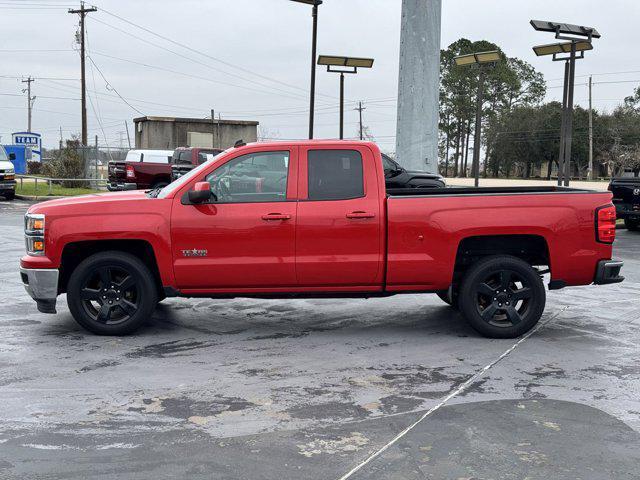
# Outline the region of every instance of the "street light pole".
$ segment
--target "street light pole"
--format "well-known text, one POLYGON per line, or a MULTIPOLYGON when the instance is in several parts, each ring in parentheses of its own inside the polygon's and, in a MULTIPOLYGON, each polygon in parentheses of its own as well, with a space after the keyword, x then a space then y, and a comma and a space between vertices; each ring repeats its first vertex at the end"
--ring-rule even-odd
POLYGON ((344 73, 341 72, 340 77, 340 131, 340 135, 339 137, 341 140, 344 139, 344 73))
POLYGON ((365 58, 319 55, 317 64, 327 66, 327 72, 340 73, 340 81, 339 136, 341 140, 344 138, 344 74, 358 74, 358 68, 372 68, 375 59, 365 58))
POLYGON ((574 90, 575 72, 576 46, 575 42, 571 42, 571 50, 569 64, 569 81, 567 99, 567 105, 565 135, 564 173, 564 186, 568 188, 570 181, 570 176, 571 172, 570 168, 572 144, 573 114, 574 90))
POLYGON ((483 103, 483 95, 485 72, 483 65, 479 64, 479 75, 477 96, 476 103, 476 114, 475 125, 474 142, 473 163, 472 167, 474 175, 474 183, 475 187, 479 187, 479 160, 480 154, 481 132, 482 107, 483 103))
POLYGON ((561 115, 561 124, 560 141, 558 163, 558 171, 557 186, 563 186, 565 151, 565 140, 567 112, 567 100, 569 76, 569 68, 570 70, 569 59, 565 63, 564 75, 562 108, 561 115))
POLYGON ((317 38, 318 7, 322 2, 320 1, 313 4, 312 13, 313 22, 312 43, 311 66, 310 102, 309 123, 309 139, 314 139, 314 122, 315 100, 316 69, 317 38))

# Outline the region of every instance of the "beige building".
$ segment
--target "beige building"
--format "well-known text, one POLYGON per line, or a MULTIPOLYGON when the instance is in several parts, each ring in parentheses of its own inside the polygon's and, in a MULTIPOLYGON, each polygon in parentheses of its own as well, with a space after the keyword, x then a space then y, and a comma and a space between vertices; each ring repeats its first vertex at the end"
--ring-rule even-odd
POLYGON ((134 119, 135 131, 135 148, 140 149, 173 149, 179 147, 194 147, 226 149, 234 145, 235 141, 242 140, 248 143, 257 141, 257 129, 259 122, 255 121, 227 120, 219 120, 188 118, 146 116, 134 119))

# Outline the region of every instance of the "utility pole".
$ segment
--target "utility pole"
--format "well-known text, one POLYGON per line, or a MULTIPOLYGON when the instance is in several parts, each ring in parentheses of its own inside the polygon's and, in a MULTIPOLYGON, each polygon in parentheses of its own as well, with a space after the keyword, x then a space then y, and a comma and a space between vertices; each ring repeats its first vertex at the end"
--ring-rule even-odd
POLYGON ((75 14, 79 14, 80 18, 80 40, 81 72, 81 105, 82 127, 82 145, 86 147, 88 142, 87 127, 86 98, 85 60, 85 17, 87 13, 94 12, 98 9, 94 7, 89 8, 85 8, 84 1, 81 1, 81 9, 69 9, 67 13, 75 14))
POLYGON ((128 124, 126 120, 124 122, 127 136, 128 146, 130 150, 131 148, 131 141, 128 126, 128 124))
POLYGON ((592 97, 592 76, 589 76, 589 155, 588 176, 588 180, 593 180, 593 120, 592 97))
POLYGON ((212 135, 211 139, 212 143, 211 148, 215 148, 216 131, 215 126, 215 110, 211 108, 211 115, 212 131, 212 135))
POLYGON ((363 107, 361 101, 359 101, 359 105, 358 107, 353 110, 355 110, 359 111, 359 136, 360 140, 363 140, 363 126, 362 111, 367 109, 365 108, 367 107, 363 107))
POLYGON ((35 80, 29 76, 26 80, 22 80, 22 83, 27 83, 27 88, 22 90, 24 94, 27 93, 28 109, 28 126, 27 131, 31 134, 32 126, 32 111, 33 103, 37 97, 31 97, 31 83, 35 80))

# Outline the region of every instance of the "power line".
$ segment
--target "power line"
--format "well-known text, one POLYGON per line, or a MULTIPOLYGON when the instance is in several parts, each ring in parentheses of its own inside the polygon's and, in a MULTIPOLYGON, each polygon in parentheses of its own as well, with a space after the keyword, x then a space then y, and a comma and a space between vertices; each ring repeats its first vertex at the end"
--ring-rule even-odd
POLYGON ((128 102, 117 90, 117 89, 110 84, 100 69, 94 61, 92 57, 89 54, 88 57, 91 63, 96 69, 105 82, 106 84, 106 88, 116 93, 119 98, 132 109, 141 115, 146 115, 128 102))
POLYGON ((298 90, 302 91, 306 93, 306 90, 296 85, 292 85, 282 81, 256 72, 252 70, 236 65, 213 56, 159 34, 149 29, 128 20, 103 8, 102 7, 101 11, 122 21, 175 45, 205 57, 234 69, 256 76, 260 78, 298 90))
MULTIPOLYGON (((150 45, 168 52, 187 60, 197 63, 197 64, 211 69, 217 72, 225 74, 241 80, 242 81, 250 83, 284 93, 288 96, 295 96, 302 99, 305 98, 303 95, 280 89, 276 87, 252 80, 240 75, 230 73, 193 58, 187 56, 158 44, 133 34, 132 33, 95 18, 93 20, 116 30, 150 45)), ((273 94, 272 92, 268 92, 257 90, 259 92, 273 94)), ((231 84, 233 86, 242 87, 242 86, 231 84)))

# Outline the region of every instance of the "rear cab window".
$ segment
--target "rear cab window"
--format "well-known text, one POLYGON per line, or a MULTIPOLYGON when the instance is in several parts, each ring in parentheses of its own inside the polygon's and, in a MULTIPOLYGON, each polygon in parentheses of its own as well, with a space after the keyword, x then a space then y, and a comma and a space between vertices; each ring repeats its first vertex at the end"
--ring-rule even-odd
POLYGON ((364 187, 363 162, 362 156, 358 150, 339 150, 309 150, 307 155, 308 187, 308 200, 342 200, 358 198, 365 196, 364 187))

